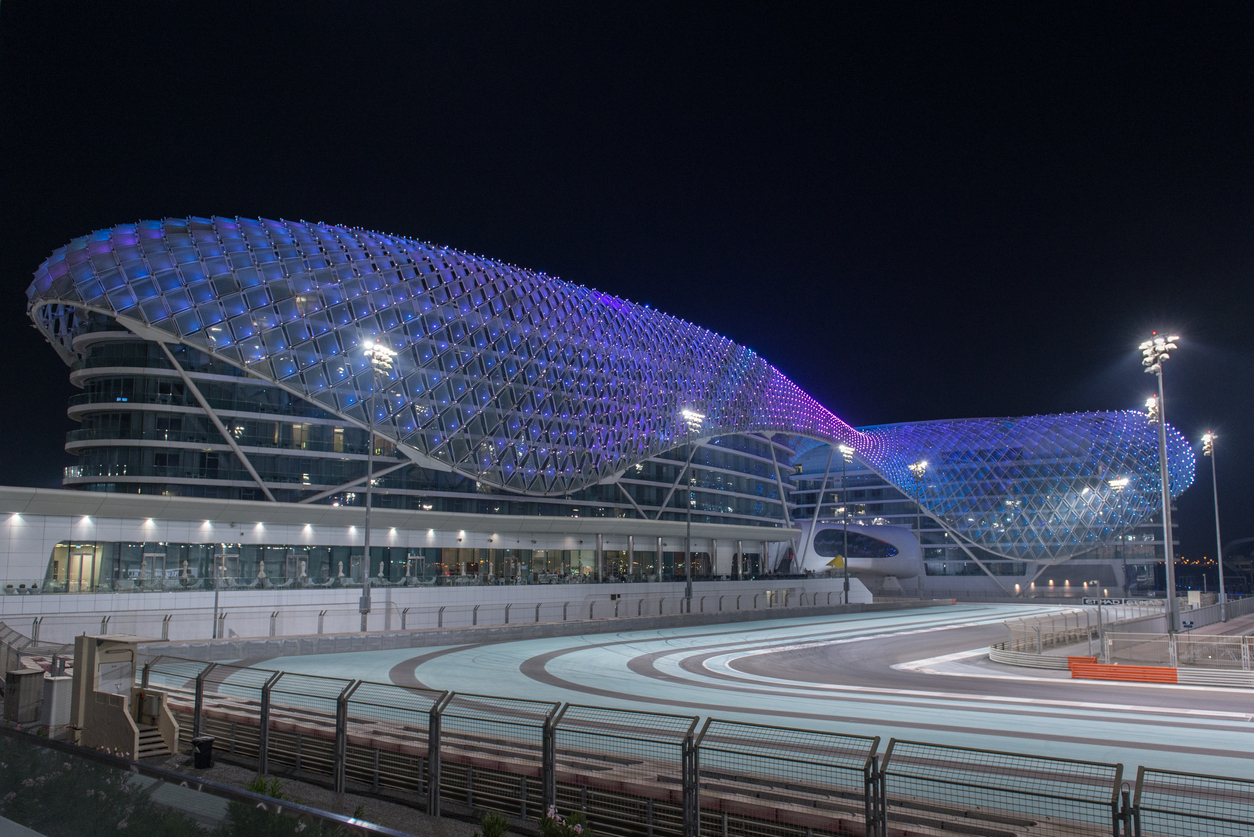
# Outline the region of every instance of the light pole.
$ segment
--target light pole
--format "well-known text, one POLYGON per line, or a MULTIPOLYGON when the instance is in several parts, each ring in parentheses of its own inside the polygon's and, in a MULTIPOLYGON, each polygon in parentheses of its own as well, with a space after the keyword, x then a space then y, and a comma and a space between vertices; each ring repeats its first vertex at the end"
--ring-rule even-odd
POLYGON ((843 550, 842 554, 844 574, 843 587, 843 603, 847 605, 849 601, 850 584, 849 579, 848 528, 847 467, 854 451, 851 447, 841 444, 838 449, 842 456, 842 469, 841 492, 843 516, 843 550))
POLYGON ((1202 438, 1204 456, 1210 457, 1212 465, 1212 477, 1216 528, 1219 589, 1219 600, 1221 621, 1227 621, 1226 614, 1226 589, 1224 579, 1223 557, 1218 506, 1216 463, 1214 451, 1215 434, 1208 431, 1202 438))
MULTIPOLYGON (((1116 523, 1116 530, 1122 522, 1123 502, 1123 490, 1130 484, 1130 477, 1121 477, 1108 480, 1108 484, 1119 498, 1119 511, 1116 523)), ((1120 532, 1116 558, 1121 560, 1123 578, 1122 585, 1125 597, 1128 592, 1127 585, 1126 558, 1123 554, 1122 543, 1124 535, 1120 532)))
POLYGON ((691 613, 692 586, 691 549, 691 523, 693 499, 693 494, 690 471, 693 452, 688 449, 691 445, 691 435, 694 429, 699 429, 705 418, 705 414, 686 408, 680 411, 685 425, 685 448, 687 455, 684 473, 684 479, 687 484, 687 507, 684 564, 685 562, 685 598, 687 612, 691 613))
POLYGON ((1170 357, 1169 352, 1177 348, 1176 341, 1180 338, 1174 335, 1164 338, 1155 335, 1138 346, 1142 352, 1145 371, 1156 376, 1159 390, 1157 397, 1151 397, 1147 402, 1150 422, 1157 424, 1159 449, 1160 477, 1164 534, 1164 553, 1166 573, 1166 601, 1170 634, 1178 632, 1179 618, 1175 584, 1173 540, 1171 518, 1171 503, 1166 443, 1165 405, 1162 363, 1170 357))
POLYGON ((367 463, 364 545, 362 564, 362 577, 363 592, 359 602, 359 611, 361 615, 361 632, 368 631, 368 615, 371 609, 370 578, 370 541, 373 475, 373 455, 375 431, 375 401, 379 374, 390 371, 396 352, 380 343, 366 341, 363 346, 365 355, 370 359, 372 369, 369 408, 368 454, 367 463))
POLYGON ((921 493, 922 481, 929 463, 925 460, 921 460, 907 466, 914 478, 916 490, 916 533, 919 541, 920 549, 920 560, 923 561, 924 552, 923 547, 921 524, 921 493))

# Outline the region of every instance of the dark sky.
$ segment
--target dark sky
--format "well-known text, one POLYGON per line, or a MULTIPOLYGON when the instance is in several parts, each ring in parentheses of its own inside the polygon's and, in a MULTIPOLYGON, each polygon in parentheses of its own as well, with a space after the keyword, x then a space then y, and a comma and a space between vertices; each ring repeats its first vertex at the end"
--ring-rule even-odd
MULTIPOLYGON (((618 3, 46 3, 5 1, 0 7, 0 268, 0 340, 10 360, 0 484, 57 485, 65 463, 67 372, 26 320, 23 295, 35 267, 56 247, 98 228, 145 218, 215 214, 328 221, 398 233, 493 256, 657 307, 748 344, 851 424, 1140 407, 1153 382, 1140 371, 1136 346, 1153 328, 1176 330, 1184 339, 1167 366, 1169 420, 1195 441, 1207 428, 1218 431, 1225 540, 1254 536, 1254 290, 1254 7, 1247 3, 836 4, 618 3)), ((1182 551, 1192 557, 1215 550, 1208 468, 1181 500, 1182 551)))

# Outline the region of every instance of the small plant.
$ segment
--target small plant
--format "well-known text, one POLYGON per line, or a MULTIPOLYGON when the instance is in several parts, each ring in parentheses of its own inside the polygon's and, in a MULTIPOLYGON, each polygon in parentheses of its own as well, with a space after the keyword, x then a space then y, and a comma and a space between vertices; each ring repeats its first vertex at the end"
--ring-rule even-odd
POLYGON ((550 806, 545 816, 539 820, 540 832, 543 837, 592 837, 592 829, 587 825, 586 816, 583 812, 576 812, 565 818, 558 812, 556 806, 550 806))
POLYGON ((481 831, 476 831, 473 837, 505 837, 508 831, 508 820, 501 814, 493 812, 489 812, 481 819, 481 831))

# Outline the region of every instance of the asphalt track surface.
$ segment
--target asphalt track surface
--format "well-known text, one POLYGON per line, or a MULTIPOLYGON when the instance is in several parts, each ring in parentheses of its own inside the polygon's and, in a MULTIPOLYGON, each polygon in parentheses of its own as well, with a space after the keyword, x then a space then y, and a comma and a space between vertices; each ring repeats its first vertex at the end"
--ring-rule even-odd
POLYGON ((889 738, 1123 764, 1127 776, 1141 766, 1254 779, 1254 690, 1076 681, 1064 673, 995 666, 977 653, 1005 636, 1003 620, 1059 610, 1048 607, 969 604, 884 613, 855 614, 431 648, 275 658, 253 664, 269 668, 463 692, 688 715, 881 737, 881 751, 889 738))

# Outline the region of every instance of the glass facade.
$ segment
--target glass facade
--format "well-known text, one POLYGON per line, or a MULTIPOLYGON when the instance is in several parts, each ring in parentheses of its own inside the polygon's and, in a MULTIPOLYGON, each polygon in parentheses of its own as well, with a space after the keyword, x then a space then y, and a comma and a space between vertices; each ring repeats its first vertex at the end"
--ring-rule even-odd
MULTIPOLYGON (((67 435, 66 449, 80 456, 65 484, 89 490, 253 500, 266 497, 158 345, 121 331, 85 329, 78 340, 84 354, 71 375, 84 391, 72 398, 69 412, 82 426, 67 435)), ((458 474, 414 465, 390 440, 376 439, 376 473, 402 465, 376 479, 375 506, 482 514, 611 517, 686 519, 690 486, 692 519, 697 522, 781 525, 785 516, 771 456, 789 466, 793 451, 786 445, 755 436, 734 435, 687 444, 632 466, 615 485, 594 485, 559 499, 513 494, 458 474), (693 456, 686 482, 681 480, 690 452, 693 456)), ((240 370, 192 347, 174 346, 169 349, 276 499, 295 503, 366 476, 368 433, 283 390, 261 384, 240 370)), ((364 492, 357 486, 324 496, 321 502, 349 505, 364 504, 364 492)), ((86 320, 95 327, 104 324, 99 316, 86 320)))
MULTIPOLYGON (((43 584, 42 593, 131 593, 212 590, 216 568, 220 589, 292 589, 353 587, 362 585, 362 547, 277 544, 63 541, 55 545, 43 584)), ((594 550, 371 547, 371 585, 376 586, 439 586, 631 582, 666 582, 684 579, 683 552, 606 550, 602 575, 597 574, 594 550)), ((766 571, 760 551, 734 556, 731 578, 752 579, 766 571)), ((711 577, 710 556, 705 553, 692 553, 693 580, 711 577)))

